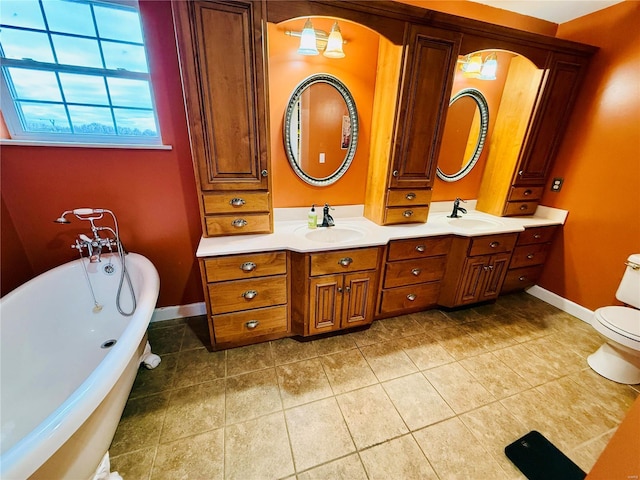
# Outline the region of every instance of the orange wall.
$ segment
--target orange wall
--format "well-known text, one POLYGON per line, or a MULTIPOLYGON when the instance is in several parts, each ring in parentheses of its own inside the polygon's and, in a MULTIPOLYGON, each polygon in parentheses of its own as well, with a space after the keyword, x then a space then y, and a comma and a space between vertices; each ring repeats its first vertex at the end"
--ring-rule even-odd
POLYGON ((555 242, 540 283, 542 287, 590 309, 615 302, 615 292, 624 270, 623 262, 630 253, 640 253, 640 38, 638 32, 640 21, 640 2, 625 2, 561 25, 558 32, 559 37, 599 46, 600 50, 594 57, 552 172, 551 177, 564 177, 565 181, 561 191, 557 193, 546 191, 541 203, 570 211, 561 240, 555 242))
POLYGON ((89 233, 87 222, 73 221, 71 225, 59 225, 51 222, 65 210, 81 207, 109 208, 117 214, 123 243, 128 250, 142 253, 153 261, 160 274, 161 282, 159 306, 178 305, 203 301, 195 252, 201 233, 197 200, 174 37, 170 4, 166 1, 140 2, 158 113, 164 142, 173 146, 172 151, 81 148, 1 146, 1 189, 2 199, 14 228, 6 222, 4 208, 2 223, 2 294, 28 278, 77 257, 77 252, 70 247, 78 233, 89 233), (21 246, 7 240, 14 236, 20 240, 21 246), (22 260, 10 261, 10 255, 22 260))

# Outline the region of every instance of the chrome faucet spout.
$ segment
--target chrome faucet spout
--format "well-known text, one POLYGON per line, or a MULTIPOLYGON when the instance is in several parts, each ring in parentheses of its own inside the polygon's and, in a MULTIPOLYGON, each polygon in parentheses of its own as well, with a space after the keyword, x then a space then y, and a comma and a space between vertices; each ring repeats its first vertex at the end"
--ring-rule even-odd
POLYGON ((333 209, 330 205, 326 203, 323 209, 323 219, 322 224, 318 225, 321 227, 330 227, 335 226, 335 223, 333 218, 329 213, 329 209, 333 209))
POLYGON ((466 203, 466 201, 458 197, 454 201, 453 205, 453 209, 451 215, 447 216, 450 218, 458 218, 462 217, 458 213, 466 214, 467 212, 466 208, 460 207, 460 202, 466 203))

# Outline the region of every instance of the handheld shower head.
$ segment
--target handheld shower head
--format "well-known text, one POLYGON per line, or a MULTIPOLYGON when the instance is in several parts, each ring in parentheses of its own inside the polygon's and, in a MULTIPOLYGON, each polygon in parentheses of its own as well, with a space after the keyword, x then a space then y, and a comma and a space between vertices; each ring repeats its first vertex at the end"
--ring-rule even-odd
POLYGON ((54 220, 54 223, 63 224, 69 224, 71 223, 67 218, 66 220, 66 215, 72 213, 71 211, 64 211, 58 218, 54 220))

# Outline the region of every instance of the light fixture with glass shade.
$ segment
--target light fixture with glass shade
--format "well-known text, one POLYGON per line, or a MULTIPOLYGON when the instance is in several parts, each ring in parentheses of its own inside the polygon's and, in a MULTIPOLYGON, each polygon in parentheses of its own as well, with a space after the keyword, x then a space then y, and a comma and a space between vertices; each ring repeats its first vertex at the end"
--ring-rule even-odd
POLYGON ((345 57, 345 55, 342 47, 343 41, 340 28, 337 21, 333 25, 330 33, 328 39, 326 47, 323 53, 324 56, 330 58, 341 58, 345 57))
POLYGON ((322 50, 324 57, 331 58, 344 58, 345 54, 343 50, 342 45, 346 43, 343 38, 337 21, 335 21, 329 34, 322 30, 314 29, 311 20, 307 19, 301 32, 300 31, 286 30, 284 34, 294 37, 300 37, 300 44, 297 53, 303 55, 319 55, 322 50))
POLYGON ((316 33, 309 18, 305 23, 302 31, 300 35, 300 45, 297 51, 298 54, 305 55, 318 55, 319 53, 317 46, 317 40, 316 33))
POLYGON ((496 53, 490 53, 485 59, 480 72, 478 78, 484 80, 496 80, 497 65, 498 67, 497 57, 496 53))
POLYGON ((459 59, 458 62, 461 63, 461 69, 465 78, 474 78, 482 80, 495 80, 498 65, 496 52, 488 53, 483 62, 482 55, 479 51, 479 53, 469 54, 459 59))

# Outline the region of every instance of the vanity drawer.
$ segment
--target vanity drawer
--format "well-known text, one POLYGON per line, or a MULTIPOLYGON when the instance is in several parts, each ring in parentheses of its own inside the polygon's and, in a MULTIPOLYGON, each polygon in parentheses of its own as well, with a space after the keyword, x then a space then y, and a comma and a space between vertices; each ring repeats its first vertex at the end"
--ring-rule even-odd
POLYGON ((213 316, 213 325, 216 342, 230 342, 243 340, 249 337, 271 334, 280 332, 284 333, 288 331, 287 316, 287 306, 277 306, 275 307, 260 308, 241 312, 213 316))
POLYGON ((212 315, 217 314, 233 312, 243 310, 283 304, 287 303, 287 288, 286 275, 280 276, 240 280, 211 284, 208 285, 208 290, 212 315))
POLYGON ((429 205, 433 191, 429 189, 404 189, 402 190, 388 190, 386 206, 390 207, 420 205, 429 205))
POLYGON ((540 227, 526 228, 525 231, 519 234, 517 245, 525 245, 539 243, 543 243, 550 242, 554 234, 558 227, 556 226, 547 226, 545 227, 540 227))
POLYGON ((243 212, 269 212, 269 192, 237 192, 231 191, 220 193, 203 193, 203 205, 205 214, 227 214, 243 212))
POLYGON ((503 293, 516 290, 520 290, 534 285, 540 276, 544 265, 537 265, 530 267, 520 268, 509 270, 505 278, 501 291, 503 293))
POLYGON ((379 249, 377 248, 370 248, 317 253, 310 254, 310 275, 314 276, 337 273, 344 273, 363 270, 375 270, 378 266, 378 261, 379 249))
POLYGON ((440 290, 440 282, 429 283, 383 290, 380 309, 383 314, 412 309, 420 310, 427 308, 436 304, 437 302, 440 290))
POLYGON ((388 263, 385 268, 384 284, 384 288, 390 288, 440 280, 443 277, 446 263, 446 256, 439 256, 426 258, 406 260, 388 263))
POLYGON ((544 187, 540 186, 533 186, 531 187, 511 187, 508 198, 509 203, 510 202, 528 201, 535 200, 539 200, 543 193, 544 187))
POLYGON ((473 256, 509 252, 514 249, 518 234, 514 233, 510 234, 492 235, 476 237, 472 238, 469 249, 468 256, 473 256))
POLYGON ((510 202, 506 202, 503 215, 506 216, 531 215, 535 214, 538 204, 538 200, 534 201, 510 202))
POLYGON ((218 216, 205 217, 207 231, 207 235, 213 236, 244 234, 271 233, 271 217, 268 212, 263 214, 220 215, 218 216))
POLYGON ((427 220, 429 208, 428 206, 418 206, 414 207, 399 207, 385 208, 384 225, 393 224, 416 223, 423 223, 427 220))
POLYGON ((247 255, 238 255, 209 258, 204 260, 204 265, 207 282, 215 282, 247 278, 284 274, 287 272, 286 252, 274 252, 272 253, 267 253, 247 255))
POLYGON ((527 245, 517 246, 514 251, 511 259, 510 268, 517 268, 543 264, 546 260, 548 249, 548 244, 533 244, 531 245, 527 245))
POLYGON ((392 261, 426 257, 441 255, 447 255, 450 249, 452 240, 452 236, 442 236, 436 237, 419 238, 403 240, 394 240, 389 243, 388 253, 387 257, 388 261, 392 261))

